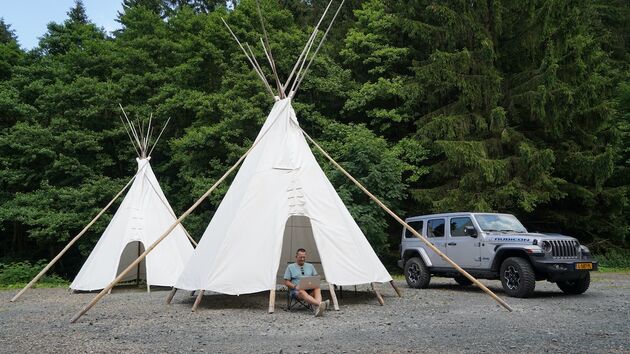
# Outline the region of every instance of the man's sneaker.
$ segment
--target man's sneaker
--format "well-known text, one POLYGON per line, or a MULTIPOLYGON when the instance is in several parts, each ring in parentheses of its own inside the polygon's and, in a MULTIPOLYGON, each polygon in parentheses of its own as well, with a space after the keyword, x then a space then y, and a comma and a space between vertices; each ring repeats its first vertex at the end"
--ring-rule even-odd
POLYGON ((325 300, 324 302, 326 306, 326 308, 327 310, 330 305, 330 300, 325 300))
POLYGON ((326 308, 326 306, 325 302, 321 302, 317 308, 316 307, 315 313, 315 317, 319 317, 322 316, 326 308))

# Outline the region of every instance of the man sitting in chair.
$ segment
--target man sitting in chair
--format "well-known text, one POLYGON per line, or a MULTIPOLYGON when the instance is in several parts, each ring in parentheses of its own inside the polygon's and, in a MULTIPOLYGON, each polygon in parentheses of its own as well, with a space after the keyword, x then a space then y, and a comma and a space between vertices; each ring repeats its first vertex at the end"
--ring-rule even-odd
POLYGON ((305 262, 306 258, 306 250, 302 248, 299 248, 296 253, 296 262, 288 265, 284 275, 284 283, 288 288, 291 293, 290 296, 306 301, 309 304, 316 308, 315 315, 317 317, 321 316, 326 309, 328 304, 328 300, 322 302, 321 292, 319 285, 309 291, 306 289, 299 289, 300 278, 304 276, 317 276, 318 274, 312 264, 305 262))

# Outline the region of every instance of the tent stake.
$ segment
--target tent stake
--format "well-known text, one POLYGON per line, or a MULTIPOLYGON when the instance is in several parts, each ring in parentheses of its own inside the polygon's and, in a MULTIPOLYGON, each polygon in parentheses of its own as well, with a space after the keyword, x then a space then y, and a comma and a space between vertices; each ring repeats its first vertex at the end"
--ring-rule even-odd
POLYGON ((397 297, 402 297, 402 295, 401 291, 398 287, 397 284, 396 286, 393 280, 391 280, 390 283, 393 288, 397 294, 399 296, 397 297))
POLYGON ((169 306, 174 296, 178 289, 175 287, 173 287, 166 300, 166 304, 169 306))
POLYGON ((329 283, 329 289, 330 295, 332 299, 334 308, 335 311, 339 311, 339 307, 338 302, 335 291, 334 286, 334 285, 329 283))
POLYGON ((275 289, 271 289, 270 292, 269 296, 269 300, 268 313, 270 314, 274 313, 275 309, 275 289))
POLYGON ((384 300, 380 293, 379 292, 375 285, 375 283, 371 283, 371 287, 374 292, 379 303, 382 307, 384 304, 384 300))
POLYGON ((452 266, 459 272, 475 284, 510 312, 514 311, 507 303, 495 294, 484 285, 454 262, 412 227, 406 223, 397 215, 386 206, 376 197, 371 193, 359 182, 353 177, 342 167, 301 128, 300 128, 305 137, 341 172, 356 185, 384 210, 416 237, 426 244, 430 248, 443 259, 452 266))
POLYGON ((201 289, 195 301, 191 310, 193 312, 195 312, 201 301, 203 297, 205 290, 201 289))
POLYGON ((47 266, 39 273, 19 292, 9 301, 13 302, 16 300, 27 290, 31 287, 56 263, 81 236, 85 233, 120 196, 131 184, 135 178, 138 174, 137 172, 129 181, 99 213, 95 216, 89 224, 85 226, 83 230, 71 240, 47 266))
POLYGON ((100 300, 112 288, 119 282, 132 270, 134 266, 140 262, 165 238, 174 230, 176 226, 180 224, 189 214, 197 208, 199 204, 209 196, 238 166, 242 162, 264 137, 277 120, 277 118, 268 128, 265 132, 263 132, 253 144, 225 174, 209 189, 182 215, 139 257, 123 271, 87 305, 72 318, 70 322, 74 323, 100 300))

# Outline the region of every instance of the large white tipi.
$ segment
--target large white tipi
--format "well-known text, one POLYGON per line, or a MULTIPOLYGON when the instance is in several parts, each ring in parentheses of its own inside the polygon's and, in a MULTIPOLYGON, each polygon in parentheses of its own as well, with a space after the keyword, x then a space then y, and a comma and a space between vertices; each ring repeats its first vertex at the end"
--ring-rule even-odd
MULTIPOLYGON (((190 290, 207 290, 227 294, 244 294, 276 289, 277 273, 287 265, 280 262, 287 222, 291 216, 307 217, 310 221, 310 228, 327 282, 341 286, 392 281, 391 277, 374 252, 364 235, 318 164, 305 139, 291 103, 293 94, 303 77, 299 70, 289 95, 284 95, 283 86, 277 81, 278 97, 252 148, 213 217, 193 255, 176 283, 175 288, 190 290)), ((263 80, 262 69, 256 64, 256 60, 250 55, 250 61, 263 80)), ((314 33, 298 61, 302 60, 315 39, 314 33)), ((275 76, 275 66, 270 59, 272 69, 275 76)))
MULTIPOLYGON (((141 134, 129 123, 132 140, 139 151, 138 170, 132 185, 115 214, 86 261, 70 286, 74 290, 89 291, 102 289, 115 279, 118 274, 130 264, 148 247, 156 241, 160 234, 176 221, 176 216, 164 195, 150 165, 148 153, 148 144, 150 137, 150 131, 141 134)), ((157 246, 144 262, 138 265, 135 272, 128 273, 123 280, 146 280, 147 290, 151 285, 160 286, 173 286, 194 250, 183 227, 180 223, 171 233, 168 239, 157 246)))
POLYGON ((174 287, 190 290, 208 290, 228 294, 243 294, 275 289, 286 223, 291 215, 305 216, 310 219, 312 232, 327 282, 339 285, 351 285, 391 281, 391 277, 380 261, 315 159, 300 129, 289 97, 276 102, 257 138, 258 144, 247 157, 218 208, 193 255, 174 287))

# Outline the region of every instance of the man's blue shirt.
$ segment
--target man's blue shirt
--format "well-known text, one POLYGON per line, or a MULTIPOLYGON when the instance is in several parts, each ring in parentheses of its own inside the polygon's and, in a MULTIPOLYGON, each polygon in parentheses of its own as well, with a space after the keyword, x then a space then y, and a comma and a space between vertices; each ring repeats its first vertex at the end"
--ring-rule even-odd
POLYGON ((306 276, 317 276, 318 274, 313 265, 309 263, 305 263, 301 268, 297 263, 293 263, 288 265, 284 274, 284 280, 290 280, 294 285, 298 285, 301 277, 306 276))

